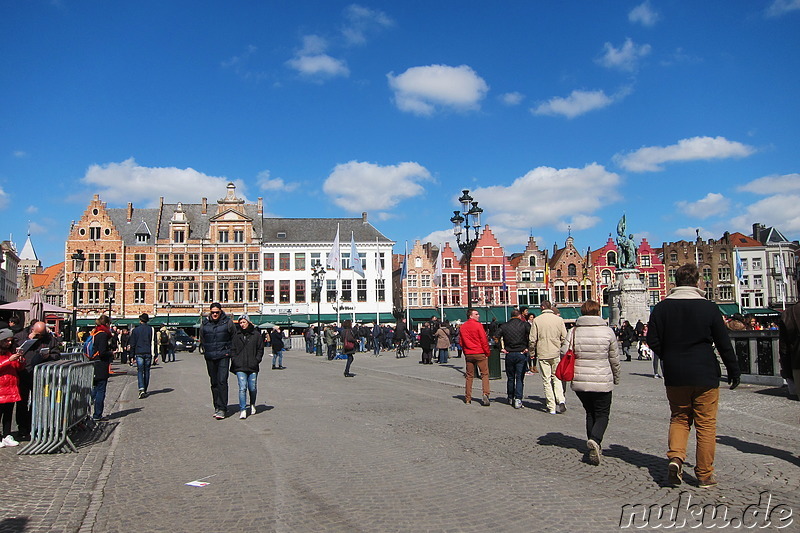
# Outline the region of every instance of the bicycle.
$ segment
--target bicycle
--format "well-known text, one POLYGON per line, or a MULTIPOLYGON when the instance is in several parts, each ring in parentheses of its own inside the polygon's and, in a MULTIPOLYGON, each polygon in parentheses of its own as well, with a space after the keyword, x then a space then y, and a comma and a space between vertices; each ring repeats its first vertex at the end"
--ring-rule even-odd
POLYGON ((396 358, 398 358, 407 357, 406 352, 408 349, 408 343, 407 339, 397 343, 396 350, 396 358))

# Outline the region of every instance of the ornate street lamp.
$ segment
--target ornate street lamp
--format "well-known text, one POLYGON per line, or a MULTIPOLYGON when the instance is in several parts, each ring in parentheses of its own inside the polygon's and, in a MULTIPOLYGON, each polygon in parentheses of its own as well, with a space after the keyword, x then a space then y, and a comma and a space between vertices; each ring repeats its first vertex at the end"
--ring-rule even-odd
POLYGON ((466 261, 467 267, 467 307, 472 307, 471 264, 471 258, 480 236, 481 222, 480 218, 483 211, 469 194, 469 190, 465 189, 459 200, 462 206, 460 211, 456 210, 450 220, 454 225, 453 230, 457 244, 466 261), (469 234, 472 228, 472 236, 469 234))
POLYGON ((170 303, 166 303, 163 307, 166 309, 167 313, 167 317, 165 326, 168 328, 169 328, 170 316, 171 305, 170 303))
POLYGON ((317 315, 317 330, 315 340, 316 352, 316 356, 322 356, 322 340, 321 317, 321 294, 326 271, 325 267, 318 261, 316 264, 312 266, 312 288, 316 298, 318 310, 317 315))
POLYGON ((72 303, 73 307, 72 314, 72 342, 77 344, 78 338, 77 316, 78 296, 78 292, 79 284, 78 277, 82 270, 86 259, 81 249, 79 249, 70 257, 73 261, 73 268, 74 278, 72 284, 73 299, 72 303))
POLYGON ((107 315, 111 321, 112 311, 112 306, 115 301, 115 284, 111 283, 107 285, 106 291, 108 303, 108 311, 107 315))

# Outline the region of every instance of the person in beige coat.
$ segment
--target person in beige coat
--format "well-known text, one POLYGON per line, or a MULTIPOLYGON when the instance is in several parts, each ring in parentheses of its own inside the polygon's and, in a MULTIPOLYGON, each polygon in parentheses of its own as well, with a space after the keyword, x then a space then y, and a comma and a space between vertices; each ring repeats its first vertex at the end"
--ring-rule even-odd
POLYGON ((575 327, 571 329, 561 348, 562 355, 572 346, 575 356, 574 378, 570 386, 583 405, 586 412, 586 425, 588 456, 588 463, 599 466, 602 455, 601 443, 608 424, 614 385, 618 384, 620 372, 618 346, 617 340, 613 331, 600 316, 600 303, 588 299, 581 307, 582 316, 577 319, 575 327))
POLYGON ((448 362, 449 349, 451 344, 449 328, 447 323, 443 323, 435 332, 436 343, 436 347, 438 351, 438 357, 437 362, 440 364, 444 364, 448 362))
POLYGON ((562 413, 566 411, 563 384, 555 375, 555 370, 560 359, 560 350, 567 333, 563 319, 554 312, 549 301, 545 300, 541 304, 542 313, 533 320, 529 340, 529 356, 537 358, 539 369, 543 382, 547 409, 550 414, 562 413))

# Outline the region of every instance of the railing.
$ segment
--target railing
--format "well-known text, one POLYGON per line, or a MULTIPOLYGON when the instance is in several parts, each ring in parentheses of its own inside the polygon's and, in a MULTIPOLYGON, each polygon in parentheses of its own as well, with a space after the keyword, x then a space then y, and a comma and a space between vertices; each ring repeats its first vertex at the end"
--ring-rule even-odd
POLYGON ((775 330, 762 330, 760 331, 730 331, 729 335, 734 348, 742 375, 742 382, 780 386, 783 382, 780 373, 778 345, 779 339, 779 332, 775 330))
POLYGON ((89 419, 90 415, 91 393, 95 365, 91 362, 80 362, 68 360, 61 360, 37 365, 34 370, 34 383, 32 393, 33 406, 31 442, 18 452, 23 455, 58 452, 66 446, 70 452, 78 452, 68 434, 77 425, 89 419))

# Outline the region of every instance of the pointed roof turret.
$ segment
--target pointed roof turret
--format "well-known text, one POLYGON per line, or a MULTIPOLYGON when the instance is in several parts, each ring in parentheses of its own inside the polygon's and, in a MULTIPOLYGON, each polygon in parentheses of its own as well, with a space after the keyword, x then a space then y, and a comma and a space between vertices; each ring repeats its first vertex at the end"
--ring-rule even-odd
POLYGON ((27 239, 19 256, 20 260, 26 260, 37 261, 39 260, 31 241, 30 232, 28 232, 27 239))

